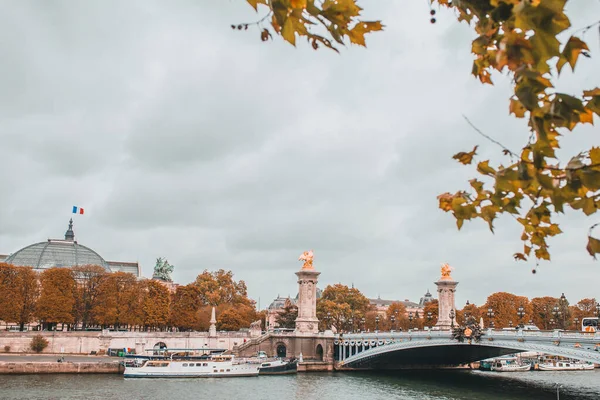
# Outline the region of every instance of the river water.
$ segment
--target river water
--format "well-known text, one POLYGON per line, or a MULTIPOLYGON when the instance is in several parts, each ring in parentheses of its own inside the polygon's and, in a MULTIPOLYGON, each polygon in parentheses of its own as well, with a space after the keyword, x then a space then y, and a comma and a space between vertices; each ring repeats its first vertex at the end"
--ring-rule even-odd
POLYGON ((142 399, 154 400, 202 399, 285 400, 295 399, 312 400, 346 399, 453 400, 505 400, 549 400, 556 399, 556 383, 561 385, 560 400, 600 400, 600 370, 575 372, 537 372, 503 373, 472 371, 425 371, 415 372, 399 371, 383 373, 377 372, 361 373, 319 373, 278 376, 263 376, 251 378, 149 379, 125 379, 119 375, 22 375, 18 376, 0 375, 0 399, 47 399, 123 400, 142 399))

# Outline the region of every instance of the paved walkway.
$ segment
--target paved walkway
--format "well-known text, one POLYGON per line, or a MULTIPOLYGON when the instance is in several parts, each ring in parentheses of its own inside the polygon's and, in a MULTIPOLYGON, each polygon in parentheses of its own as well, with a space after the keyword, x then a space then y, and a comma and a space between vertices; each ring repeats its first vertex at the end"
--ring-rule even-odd
MULTIPOLYGON (((61 354, 0 354, 0 362, 56 362, 59 357, 61 357, 61 354)), ((108 362, 119 361, 122 359, 118 357, 99 356, 79 355, 64 355, 65 362, 108 362)))

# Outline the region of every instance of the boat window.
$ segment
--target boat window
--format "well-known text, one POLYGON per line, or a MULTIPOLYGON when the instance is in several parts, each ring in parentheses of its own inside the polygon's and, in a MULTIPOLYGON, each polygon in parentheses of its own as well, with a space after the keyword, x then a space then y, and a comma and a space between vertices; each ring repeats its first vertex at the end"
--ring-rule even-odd
POLYGON ((222 370, 221 368, 220 372, 224 372, 223 368, 222 370))
POLYGON ((566 364, 566 367, 570 367, 570 364, 566 364))
POLYGON ((213 372, 216 373, 219 371, 216 369, 215 368, 213 372))
POLYGON ((270 363, 266 363, 262 364, 262 367, 267 367, 271 365, 270 363))
POLYGON ((208 366, 208 363, 203 363, 202 366, 208 366))
POLYGON ((230 369, 225 370, 228 372, 230 372, 230 369))
MULTIPOLYGON (((188 365, 187 363, 183 363, 182 367, 187 367, 188 365)), ((193 366, 193 364, 189 365, 191 366, 193 366)))

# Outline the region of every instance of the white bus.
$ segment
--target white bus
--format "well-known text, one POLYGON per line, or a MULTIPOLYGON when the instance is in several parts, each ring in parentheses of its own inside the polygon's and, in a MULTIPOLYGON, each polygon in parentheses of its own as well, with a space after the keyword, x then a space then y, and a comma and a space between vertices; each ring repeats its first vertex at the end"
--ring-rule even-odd
POLYGON ((582 318, 582 331, 587 332, 596 332, 598 329, 599 318, 597 317, 586 317, 582 318))

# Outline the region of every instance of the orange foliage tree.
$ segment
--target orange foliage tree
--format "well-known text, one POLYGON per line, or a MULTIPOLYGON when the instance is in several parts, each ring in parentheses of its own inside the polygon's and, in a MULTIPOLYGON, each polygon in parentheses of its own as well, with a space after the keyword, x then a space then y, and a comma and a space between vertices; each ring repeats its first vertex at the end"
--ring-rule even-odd
POLYGON ((531 300, 532 310, 532 319, 535 325, 542 329, 546 330, 552 328, 551 321, 554 317, 553 316, 553 308, 558 305, 558 298, 546 296, 547 297, 536 297, 531 300))
POLYGON ((0 320, 7 322, 17 322, 18 310, 14 302, 14 298, 17 296, 18 288, 18 268, 5 263, 0 263, 0 320))
POLYGON ((426 304, 423 311, 423 322, 424 326, 431 327, 436 326, 438 319, 438 300, 434 299, 426 304))
POLYGON ((97 265, 73 266, 72 271, 77 283, 76 298, 76 322, 80 323, 84 329, 89 325, 96 325, 93 319, 92 310, 97 304, 100 293, 101 285, 108 275, 106 271, 103 267, 97 265))
POLYGON ((522 321, 527 321, 532 314, 532 308, 528 298, 524 296, 518 296, 510 293, 502 292, 497 292, 489 296, 486 302, 481 308, 481 313, 484 318, 486 326, 490 326, 490 319, 486 311, 491 308, 494 314, 493 320, 495 328, 502 328, 511 326, 515 327, 522 321), (517 313, 519 307, 523 307, 525 314, 522 320, 517 313))
POLYGON ((41 288, 41 294, 37 304, 37 317, 46 324, 73 324, 75 320, 76 286, 76 282, 70 269, 54 267, 43 271, 40 276, 41 288))
POLYGON ((178 328, 181 331, 196 330, 200 329, 199 323, 201 302, 200 297, 199 290, 196 285, 190 284, 191 285, 180 286, 176 290, 172 296, 170 317, 171 325, 178 328))
POLYGON ((142 286, 133 274, 121 272, 115 272, 107 276, 101 283, 99 287, 99 294, 96 303, 91 310, 95 320, 104 327, 114 326, 117 329, 122 326, 127 326, 138 327, 143 325, 144 319, 142 304, 143 297, 142 286))
POLYGON ((406 315, 406 308, 403 303, 399 302, 392 302, 386 310, 386 320, 381 330, 404 330, 408 329, 409 325, 408 319, 406 315))
POLYGON ((157 329, 164 330, 167 326, 169 322, 170 300, 170 293, 168 288, 156 280, 148 280, 141 282, 143 297, 143 303, 142 307, 143 313, 143 323, 145 327, 152 329, 157 329))
POLYGON ((463 307, 463 309, 456 311, 456 320, 457 324, 461 325, 467 322, 467 319, 471 319, 471 321, 475 321, 478 324, 482 315, 482 310, 473 303, 469 303, 463 307))
POLYGON ((19 267, 17 274, 18 278, 17 295, 14 299, 14 303, 17 308, 17 317, 16 321, 19 325, 22 332, 25 325, 33 321, 34 319, 37 303, 39 297, 40 287, 37 274, 31 267, 19 267))
POLYGON ((357 289, 340 284, 334 284, 326 287, 317 303, 316 310, 318 318, 320 322, 320 328, 323 330, 327 328, 334 327, 339 331, 351 331, 358 325, 360 320, 365 317, 366 313, 370 308, 369 300, 357 289))

